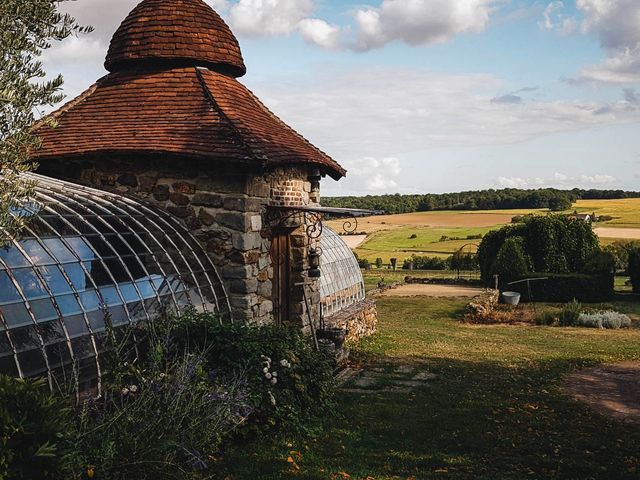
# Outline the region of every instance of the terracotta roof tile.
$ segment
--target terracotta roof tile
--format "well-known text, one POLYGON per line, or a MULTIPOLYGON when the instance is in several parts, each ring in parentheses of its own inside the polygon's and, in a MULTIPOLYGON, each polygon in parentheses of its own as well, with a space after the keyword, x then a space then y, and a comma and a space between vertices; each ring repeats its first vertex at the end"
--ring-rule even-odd
POLYGON ((229 161, 236 161, 268 166, 296 164, 316 164, 336 179, 347 173, 339 164, 307 141, 273 114, 245 87, 233 78, 210 70, 189 67, 151 72, 115 72, 101 79, 86 92, 53 114, 58 124, 55 129, 41 123, 35 130, 42 140, 42 148, 33 154, 34 160, 42 162, 49 158, 66 158, 98 153, 164 153, 229 161))
POLYGON ((136 6, 122 23, 112 38, 105 62, 105 68, 112 72, 121 71, 135 66, 140 67, 144 65, 203 66, 238 77, 245 74, 246 70, 238 42, 229 28, 216 12, 201 0, 145 0, 136 6))

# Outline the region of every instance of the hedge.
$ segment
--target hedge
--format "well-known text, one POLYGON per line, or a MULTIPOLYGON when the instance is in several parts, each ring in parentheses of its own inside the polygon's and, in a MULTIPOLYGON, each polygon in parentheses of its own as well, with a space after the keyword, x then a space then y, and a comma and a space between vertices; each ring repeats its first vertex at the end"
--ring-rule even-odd
MULTIPOLYGON (((582 274, 531 273, 520 279, 547 277, 547 280, 530 282, 533 301, 562 302, 568 302, 575 299, 581 302, 592 303, 606 302, 614 299, 614 276, 602 274, 596 275, 582 274)), ((527 283, 523 282, 505 287, 512 291, 521 292, 523 301, 529 301, 527 283)))

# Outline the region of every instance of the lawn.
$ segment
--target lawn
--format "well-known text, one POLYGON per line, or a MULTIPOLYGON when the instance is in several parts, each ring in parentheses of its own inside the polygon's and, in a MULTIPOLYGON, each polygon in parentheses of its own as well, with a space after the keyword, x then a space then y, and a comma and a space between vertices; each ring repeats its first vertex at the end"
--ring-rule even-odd
POLYGON ((368 394, 342 392, 339 397, 338 419, 327 422, 323 429, 301 436, 250 442, 224 456, 217 473, 230 479, 417 479, 521 479, 525 478, 600 479, 638 479, 640 474, 640 427, 623 424, 595 413, 565 397, 561 391, 562 377, 580 367, 619 360, 640 360, 640 329, 612 331, 572 328, 521 326, 477 326, 459 323, 455 318, 465 305, 458 300, 384 298, 379 300, 380 333, 359 345, 354 354, 363 368, 383 370, 408 365, 434 373, 438 376, 428 384, 409 393, 387 392, 368 394))
MULTIPOLYGON (((483 235, 489 231, 492 227, 464 227, 456 228, 422 227, 415 226, 411 227, 403 227, 385 231, 379 231, 371 234, 367 240, 355 250, 359 257, 374 261, 377 257, 382 258, 386 264, 390 258, 395 257, 401 262, 412 254, 432 256, 448 257, 465 245, 470 244, 478 245, 482 239, 468 237, 483 235), (441 241, 442 237, 459 238, 462 240, 449 240, 441 241)), ((470 251, 475 252, 476 247, 470 246, 470 251)))

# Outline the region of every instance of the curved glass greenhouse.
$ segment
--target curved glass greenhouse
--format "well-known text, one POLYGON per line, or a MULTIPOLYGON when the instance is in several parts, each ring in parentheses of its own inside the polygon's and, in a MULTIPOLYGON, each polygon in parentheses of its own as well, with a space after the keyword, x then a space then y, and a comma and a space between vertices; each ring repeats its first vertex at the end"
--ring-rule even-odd
POLYGON ((362 274, 355 256, 348 246, 337 233, 325 226, 320 241, 322 253, 321 260, 321 300, 323 316, 328 317, 339 311, 359 302, 365 299, 365 289, 362 274))
POLYGON ((180 223, 167 214, 125 197, 36 175, 28 175, 36 183, 34 200, 11 213, 26 218, 26 227, 21 237, 0 250, 0 372, 21 377, 47 374, 51 382, 57 372, 67 373, 71 365, 80 381, 95 385, 101 377, 100 355, 107 325, 119 326, 156 318, 164 312, 177 312, 191 305, 201 311, 218 312, 222 318, 230 318, 230 309, 222 283, 212 263, 200 245, 180 223))

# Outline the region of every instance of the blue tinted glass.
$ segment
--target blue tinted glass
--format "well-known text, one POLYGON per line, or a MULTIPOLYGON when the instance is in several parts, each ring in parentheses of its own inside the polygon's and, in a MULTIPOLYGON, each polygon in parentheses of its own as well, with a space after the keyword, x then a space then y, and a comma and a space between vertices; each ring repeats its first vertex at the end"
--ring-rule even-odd
POLYGON ((102 297, 104 301, 105 305, 109 306, 122 304, 122 300, 118 294, 115 286, 104 286, 99 289, 102 297))
POLYGON ((66 240, 75 253, 79 256, 81 260, 92 260, 96 257, 93 252, 85 240, 80 237, 70 237, 65 239, 66 240))
POLYGON ((94 310, 100 308, 100 301, 95 290, 85 290, 87 291, 80 292, 80 296, 82 304, 86 310, 94 310))
POLYGON ((83 290, 87 288, 88 283, 84 271, 79 263, 74 263, 70 264, 66 264, 62 266, 67 275, 70 279, 74 287, 78 290, 83 290))
POLYGON ((5 271, 0 271, 0 303, 16 301, 20 300, 20 296, 15 287, 13 283, 10 279, 8 275, 5 271))
POLYGON ((9 247, 0 248, 0 258, 10 267, 20 267, 29 266, 30 263, 15 246, 10 245, 9 247))
POLYGON ((82 312, 77 300, 74 295, 62 295, 55 298, 57 304, 63 316, 69 316, 67 315, 77 314, 82 312))
MULTIPOLYGON (((128 317, 124 307, 122 306, 115 306, 108 309, 108 311, 110 320, 113 326, 118 326, 123 324, 128 323, 128 317)), ((97 325, 101 325, 100 330, 104 329, 104 318, 101 318, 97 325)))
POLYGON ((35 376, 43 373, 47 370, 45 361, 41 351, 38 349, 32 349, 30 350, 18 353, 18 361, 22 371, 25 376, 35 376))
POLYGON ((128 303, 140 300, 140 298, 136 291, 133 283, 123 283, 119 284, 119 288, 126 302, 128 303))
POLYGON ((65 263, 77 261, 77 259, 65 245, 61 239, 57 238, 49 238, 43 240, 44 243, 51 252, 55 257, 59 263, 65 263))
MULTIPOLYGON (((101 331, 105 330, 105 313, 99 310, 98 311, 94 311, 87 314, 87 315, 92 331, 96 332, 97 331, 101 331)), ((115 323, 113 319, 111 324, 115 323)))
POLYGON ((33 320, 23 302, 19 302, 21 303, 8 304, 0 306, 3 316, 9 328, 21 325, 32 324, 33 320))
POLYGON ((37 348, 39 345, 39 339, 35 327, 32 325, 16 328, 11 330, 11 337, 15 347, 17 351, 33 348, 37 348))
POLYGON ((33 263, 37 265, 50 264, 55 263, 51 257, 44 249, 37 240, 33 239, 19 241, 21 245, 33 263))
POLYGON ((34 315, 37 321, 39 322, 56 318, 59 316, 54 307, 50 298, 44 298, 36 300, 30 300, 30 305, 34 315))
POLYGON ((41 335, 45 344, 50 344, 58 341, 65 338, 64 332, 61 324, 59 320, 56 320, 48 322, 39 325, 41 335))
POLYGON ((42 266, 38 267, 41 275, 49 287, 53 294, 67 293, 72 292, 72 289, 60 270, 58 266, 42 266))
POLYGON ((40 281, 32 268, 23 268, 12 271, 18 284, 27 298, 39 297, 48 295, 47 291, 40 281))
POLYGON ((136 281, 136 283, 141 294, 143 298, 150 298, 155 297, 155 294, 152 283, 148 280, 144 279, 146 280, 140 280, 136 281))

